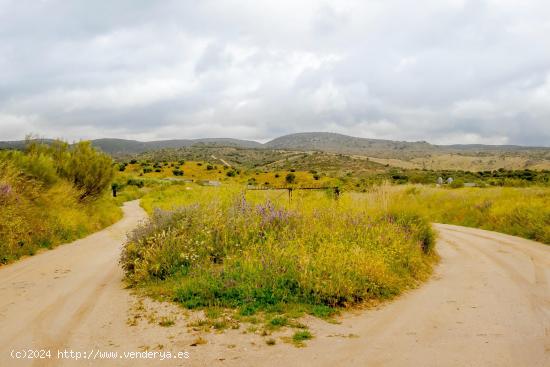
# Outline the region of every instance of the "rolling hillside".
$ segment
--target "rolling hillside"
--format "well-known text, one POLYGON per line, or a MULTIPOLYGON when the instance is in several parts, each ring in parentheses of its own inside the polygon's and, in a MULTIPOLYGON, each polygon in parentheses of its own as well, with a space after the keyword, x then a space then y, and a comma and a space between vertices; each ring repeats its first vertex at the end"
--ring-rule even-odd
MULTIPOLYGON (((413 142, 360 138, 335 133, 317 132, 291 134, 279 137, 264 144, 255 141, 224 138, 185 139, 142 142, 133 140, 117 139, 100 139, 92 140, 93 145, 116 157, 127 157, 132 155, 162 151, 166 154, 171 150, 186 150, 185 155, 199 155, 195 158, 207 159, 205 155, 220 154, 219 149, 228 154, 225 148, 240 149, 240 153, 231 152, 235 155, 241 154, 242 150, 251 150, 254 156, 263 164, 280 159, 288 152, 311 152, 316 151, 335 154, 342 154, 364 158, 368 157, 380 164, 404 168, 449 169, 474 171, 500 169, 532 169, 539 170, 550 169, 550 147, 527 147, 511 145, 434 145, 423 141, 413 142)), ((21 149, 24 145, 24 141, 13 141, 9 142, 0 142, 0 149, 21 149)), ((234 157, 237 164, 242 159, 234 157)), ((246 152, 247 159, 252 153, 246 152)), ((42 141, 49 142, 48 138, 42 141)))

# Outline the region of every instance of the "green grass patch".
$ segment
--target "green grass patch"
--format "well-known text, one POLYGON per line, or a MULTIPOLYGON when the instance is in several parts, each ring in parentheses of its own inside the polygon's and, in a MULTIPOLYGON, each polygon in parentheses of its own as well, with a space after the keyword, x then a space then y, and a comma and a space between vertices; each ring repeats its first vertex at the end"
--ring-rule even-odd
POLYGON ((306 330, 301 330, 303 331, 297 331, 293 334, 292 339, 292 341, 295 345, 300 347, 305 345, 305 343, 304 342, 313 338, 313 336, 310 331, 306 330))

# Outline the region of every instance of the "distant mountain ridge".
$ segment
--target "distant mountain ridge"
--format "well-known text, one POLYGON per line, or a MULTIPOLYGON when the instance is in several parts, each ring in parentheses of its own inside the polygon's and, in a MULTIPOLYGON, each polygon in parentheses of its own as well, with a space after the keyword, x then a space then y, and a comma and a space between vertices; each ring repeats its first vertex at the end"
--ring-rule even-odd
MULTIPOLYGON (((166 140, 142 142, 143 141, 111 138, 103 138, 101 139, 95 139, 91 140, 92 144, 103 151, 110 154, 137 154, 160 149, 189 147, 199 145, 209 145, 229 147, 248 148, 262 148, 263 144, 255 141, 243 140, 228 138, 212 138, 190 139, 182 139, 166 140)), ((26 143, 23 139, 18 141, 0 141, 0 149, 23 149, 26 143)), ((35 139, 39 142, 50 143, 54 139, 35 139)))
MULTIPOLYGON (((321 132, 305 132, 281 136, 263 144, 255 141, 225 138, 181 139, 142 142, 134 140, 108 138, 91 140, 93 145, 110 154, 137 154, 154 150, 198 146, 202 145, 251 149, 266 149, 304 151, 321 151, 335 153, 362 155, 368 155, 378 157, 424 156, 435 153, 513 152, 523 151, 535 153, 550 157, 550 147, 530 147, 511 145, 486 145, 476 144, 434 145, 424 141, 412 142, 362 138, 335 133, 321 132)), ((0 149, 21 149, 24 145, 25 141, 6 141, 0 143, 0 149)), ((47 142, 51 139, 41 139, 41 141, 47 142)))
POLYGON ((143 142, 133 140, 115 139, 98 139, 92 140, 92 144, 106 152, 111 154, 120 153, 135 154, 153 150, 171 148, 188 147, 201 144, 208 145, 226 146, 244 148, 260 148, 264 145, 255 141, 243 140, 228 138, 202 138, 200 139, 183 139, 167 140, 143 142))

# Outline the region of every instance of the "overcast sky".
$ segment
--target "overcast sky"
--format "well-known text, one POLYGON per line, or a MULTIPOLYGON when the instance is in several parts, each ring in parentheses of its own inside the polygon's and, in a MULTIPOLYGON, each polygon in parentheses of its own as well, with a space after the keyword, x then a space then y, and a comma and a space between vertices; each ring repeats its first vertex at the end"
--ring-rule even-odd
POLYGON ((513 144, 550 146, 550 2, 546 0, 460 0, 260 1, 32 0, 0 0, 0 140, 22 139, 28 133, 71 140, 104 137, 128 138, 142 140, 208 137, 232 137, 264 141, 283 134, 306 131, 329 131, 364 137, 414 141, 421 140, 442 144, 453 143, 513 144))

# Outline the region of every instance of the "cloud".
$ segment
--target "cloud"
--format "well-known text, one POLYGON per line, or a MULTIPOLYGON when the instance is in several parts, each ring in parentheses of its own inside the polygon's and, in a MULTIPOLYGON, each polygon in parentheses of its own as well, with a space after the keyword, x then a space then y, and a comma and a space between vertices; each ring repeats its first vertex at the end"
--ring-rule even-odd
POLYGON ((264 140, 283 134, 302 131, 334 131, 358 136, 399 140, 425 140, 435 143, 494 143, 549 145, 550 137, 550 6, 545 0, 521 1, 420 0, 413 5, 406 1, 311 1, 247 2, 236 0, 191 2, 171 1, 155 2, 128 0, 104 2, 53 0, 30 2, 0 0, 0 140, 23 138, 28 133, 72 139, 106 137, 150 139, 208 137, 220 136, 264 140))

